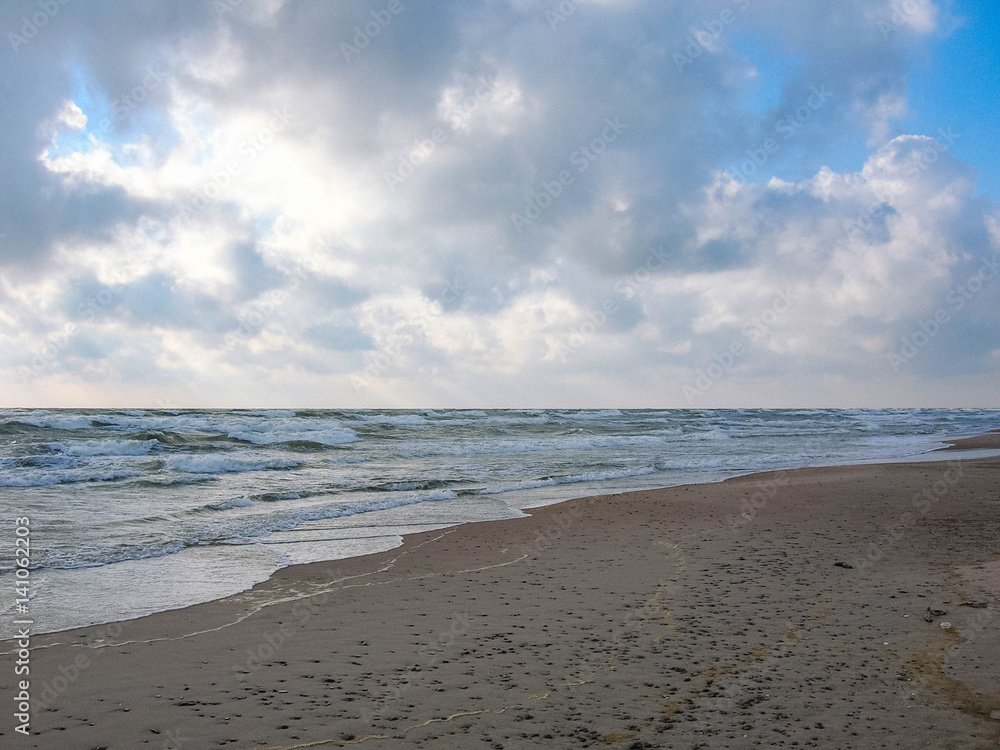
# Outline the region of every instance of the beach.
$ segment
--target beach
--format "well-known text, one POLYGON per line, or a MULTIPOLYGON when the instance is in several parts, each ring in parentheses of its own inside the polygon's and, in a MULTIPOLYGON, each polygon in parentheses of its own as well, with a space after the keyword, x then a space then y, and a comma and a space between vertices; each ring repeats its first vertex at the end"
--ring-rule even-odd
POLYGON ((0 70, 0 183, 0 750, 404 750, 1000 749, 1000 121, 993 103, 1000 74, 1000 0, 470 0, 465 2, 230 0, 208 2, 0 0, 8 57, 0 70))
MULTIPOLYGON (((1000 458, 818 468, 754 474, 713 483, 592 497, 529 510, 530 518, 473 523, 406 536, 402 547, 373 555, 285 568, 249 591, 218 601, 123 622, 34 637, 31 655, 32 736, 14 734, 10 702, 0 718, 2 747, 60 749, 365 747, 502 748, 539 747, 685 748, 808 747, 871 748, 997 748, 1000 738, 1000 458)), ((990 434, 955 447, 998 448, 1000 435, 990 434)), ((6 696, 15 688, 13 669, 3 669, 0 686, 6 696)))

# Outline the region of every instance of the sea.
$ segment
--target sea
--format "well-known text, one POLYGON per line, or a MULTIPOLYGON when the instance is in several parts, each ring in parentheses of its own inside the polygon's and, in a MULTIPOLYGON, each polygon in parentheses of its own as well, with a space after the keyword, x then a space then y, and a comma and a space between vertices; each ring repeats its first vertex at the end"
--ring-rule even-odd
POLYGON ((760 471, 913 458, 942 447, 944 439, 976 435, 1000 427, 1000 410, 963 409, 869 410, 445 410, 57 410, 1 409, 0 426, 0 638, 12 637, 16 613, 14 547, 17 518, 30 519, 30 610, 36 633, 122 620, 217 599, 248 589, 288 565, 346 558, 396 548, 407 534, 472 522, 522 517, 530 508, 590 495, 708 482, 760 471))

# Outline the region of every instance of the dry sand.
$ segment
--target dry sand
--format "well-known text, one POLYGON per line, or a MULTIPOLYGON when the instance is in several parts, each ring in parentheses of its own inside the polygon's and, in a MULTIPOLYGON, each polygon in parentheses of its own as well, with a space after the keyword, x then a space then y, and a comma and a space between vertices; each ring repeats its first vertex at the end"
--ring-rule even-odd
MULTIPOLYGON (((1000 459, 845 467, 753 475, 716 484, 598 497, 535 510, 530 519, 476 524, 407 537, 401 549, 368 557, 285 569, 251 591, 225 600, 124 623, 37 637, 32 657, 33 737, 11 733, 11 701, 3 701, 0 747, 54 750, 338 747, 360 744, 367 748, 776 748, 1000 748, 1000 459)), ((0 682, 4 697, 11 696, 13 672, 7 655, 0 682)), ((968 447, 998 447, 1000 435, 991 435, 968 447)))

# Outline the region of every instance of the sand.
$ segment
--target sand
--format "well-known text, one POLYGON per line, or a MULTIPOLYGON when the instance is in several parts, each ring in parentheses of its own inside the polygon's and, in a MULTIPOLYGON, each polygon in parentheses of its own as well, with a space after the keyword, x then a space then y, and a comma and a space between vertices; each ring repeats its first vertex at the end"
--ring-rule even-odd
MULTIPOLYGON (((249 592, 221 601, 123 623, 36 637, 32 657, 33 737, 12 734, 12 701, 3 701, 0 747, 57 750, 164 748, 294 748, 362 745, 366 748, 774 748, 999 748, 1000 739, 1000 459, 813 469, 741 477, 721 483, 590 498, 531 511, 532 518, 469 525, 407 537, 402 548, 369 557, 285 569, 249 592)), ((0 687, 7 698, 14 684, 10 656, 4 656, 0 687)), ((1000 435, 991 435, 968 447, 998 447, 1000 435)))

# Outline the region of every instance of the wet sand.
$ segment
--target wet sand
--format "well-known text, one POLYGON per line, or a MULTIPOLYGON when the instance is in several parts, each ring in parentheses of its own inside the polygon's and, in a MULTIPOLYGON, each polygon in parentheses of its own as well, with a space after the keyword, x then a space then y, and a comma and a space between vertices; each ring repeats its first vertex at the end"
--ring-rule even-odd
MULTIPOLYGON (((712 484, 598 497, 532 510, 529 519, 474 524, 407 537, 402 548, 368 557, 289 568, 248 592, 225 600, 127 622, 35 637, 31 659, 32 737, 12 733, 12 701, 3 701, 0 747, 56 750, 163 748, 285 748, 363 746, 367 748, 775 748, 999 748, 1000 740, 1000 459, 811 469, 755 475, 712 484)), ((11 699, 14 676, 8 641, 0 688, 11 699)), ((1000 447, 1000 433, 960 447, 1000 447)))

